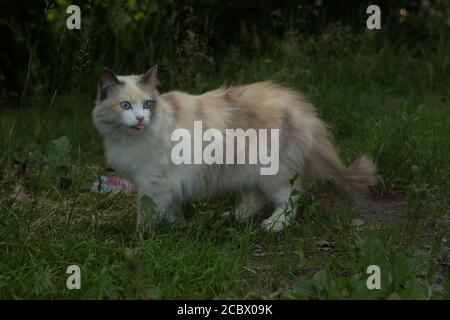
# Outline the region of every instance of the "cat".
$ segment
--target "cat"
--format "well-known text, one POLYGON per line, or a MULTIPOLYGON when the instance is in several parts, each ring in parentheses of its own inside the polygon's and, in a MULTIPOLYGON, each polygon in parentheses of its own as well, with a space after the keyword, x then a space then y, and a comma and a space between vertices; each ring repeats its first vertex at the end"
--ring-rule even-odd
MULTIPOLYGON (((348 168, 341 162, 330 139, 326 124, 318 118, 314 107, 300 93, 268 81, 239 86, 223 87, 197 96, 178 91, 159 94, 156 65, 143 75, 118 76, 107 68, 100 74, 97 97, 92 115, 95 126, 103 136, 107 162, 114 169, 134 183, 137 189, 137 230, 142 231, 163 221, 171 223, 182 217, 181 203, 208 195, 227 191, 240 192, 241 202, 236 209, 224 214, 233 214, 238 221, 246 221, 259 211, 266 203, 271 202, 275 208, 274 212, 261 223, 266 231, 278 232, 290 224, 295 217, 297 209, 291 198, 303 191, 302 182, 303 177, 321 184, 328 181, 334 182, 341 192, 354 199, 367 193, 370 187, 377 184, 376 165, 366 156, 360 156, 348 168), (215 128, 222 132, 230 128, 253 129, 279 129, 278 147, 280 155, 278 173, 271 175, 260 175, 261 164, 175 164, 170 157, 174 142, 171 138, 173 131, 182 127, 192 133, 194 121, 202 121, 204 128, 215 128), (150 219, 141 208, 141 201, 149 197, 154 207, 150 219), (291 178, 297 174, 299 177, 293 183, 291 178)), ((237 151, 248 153, 248 149, 237 151)))

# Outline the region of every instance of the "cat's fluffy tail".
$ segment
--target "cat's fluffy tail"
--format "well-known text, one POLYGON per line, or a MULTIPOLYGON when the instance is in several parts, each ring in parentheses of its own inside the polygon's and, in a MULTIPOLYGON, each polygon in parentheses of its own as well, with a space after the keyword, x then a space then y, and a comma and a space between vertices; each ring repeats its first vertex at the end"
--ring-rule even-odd
POLYGON ((375 164, 371 159, 364 155, 362 155, 351 163, 351 164, 347 169, 345 174, 339 186, 340 190, 346 195, 352 198, 367 194, 371 186, 375 186, 378 182, 376 174, 377 169, 375 164))
POLYGON ((363 155, 353 161, 349 167, 344 167, 328 137, 322 136, 322 143, 317 144, 312 153, 308 163, 308 168, 314 179, 319 182, 334 181, 339 192, 353 199, 358 198, 368 194, 370 186, 375 186, 378 182, 376 174, 376 165, 367 156, 363 155))

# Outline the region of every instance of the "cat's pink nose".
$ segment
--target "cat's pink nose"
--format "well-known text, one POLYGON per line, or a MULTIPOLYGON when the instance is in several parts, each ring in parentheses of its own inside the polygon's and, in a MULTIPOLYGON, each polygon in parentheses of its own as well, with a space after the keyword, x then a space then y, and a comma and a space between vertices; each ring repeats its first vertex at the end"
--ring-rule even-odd
POLYGON ((144 118, 144 116, 140 115, 136 115, 136 119, 140 122, 142 122, 142 121, 144 118))

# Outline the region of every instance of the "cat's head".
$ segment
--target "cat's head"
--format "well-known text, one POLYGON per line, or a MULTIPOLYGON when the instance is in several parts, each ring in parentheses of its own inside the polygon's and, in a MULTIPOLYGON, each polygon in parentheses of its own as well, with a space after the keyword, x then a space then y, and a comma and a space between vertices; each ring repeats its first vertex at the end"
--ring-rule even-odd
POLYGON ((115 132, 120 131, 124 133, 136 134, 144 130, 151 122, 156 110, 158 104, 159 94, 157 90, 158 82, 156 77, 157 73, 157 66, 154 66, 146 73, 142 75, 117 76, 110 69, 104 69, 101 74, 98 84, 98 90, 96 103, 93 112, 93 119, 96 126, 99 131, 106 135, 115 132))

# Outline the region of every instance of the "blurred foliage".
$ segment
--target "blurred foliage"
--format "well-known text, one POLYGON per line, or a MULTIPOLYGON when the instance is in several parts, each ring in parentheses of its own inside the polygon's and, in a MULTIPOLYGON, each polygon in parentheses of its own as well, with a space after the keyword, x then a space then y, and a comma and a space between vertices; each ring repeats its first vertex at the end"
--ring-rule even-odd
POLYGON ((397 253, 389 258, 383 243, 373 231, 368 231, 357 242, 357 252, 360 270, 347 277, 343 276, 335 279, 328 274, 326 270, 321 270, 315 273, 310 279, 306 278, 300 278, 293 287, 290 297, 298 299, 360 299, 419 300, 445 298, 447 294, 443 288, 437 288, 432 285, 438 277, 433 259, 425 251, 416 251, 407 255, 397 253), (373 273, 364 270, 371 265, 379 266, 380 273, 380 290, 369 290, 366 279, 373 273))
MULTIPOLYGON (((366 9, 370 2, 350 0, 344 1, 272 1, 202 0, 94 1, 44 0, 46 1, 9 2, 3 1, 0 7, 0 33, 2 37, 2 47, 0 59, 0 82, 5 89, 1 94, 0 100, 20 100, 20 104, 38 104, 47 102, 57 93, 93 92, 96 76, 103 67, 107 66, 122 74, 144 71, 153 64, 160 64, 163 84, 170 86, 198 87, 198 71, 213 72, 224 63, 232 65, 234 61, 222 61, 224 56, 234 53, 237 60, 244 55, 248 57, 259 56, 266 50, 272 50, 279 39, 291 34, 301 35, 301 41, 308 41, 312 36, 321 35, 315 49, 332 53, 345 43, 349 45, 345 50, 352 51, 352 41, 358 41, 358 37, 366 31, 366 9), (67 8, 72 3, 81 7, 81 30, 70 30, 66 29, 67 8)), ((384 41, 407 44, 414 48, 420 47, 431 41, 437 41, 448 34, 450 7, 449 1, 437 0, 387 1, 377 1, 382 11, 382 30, 377 32, 381 33, 384 41)))

